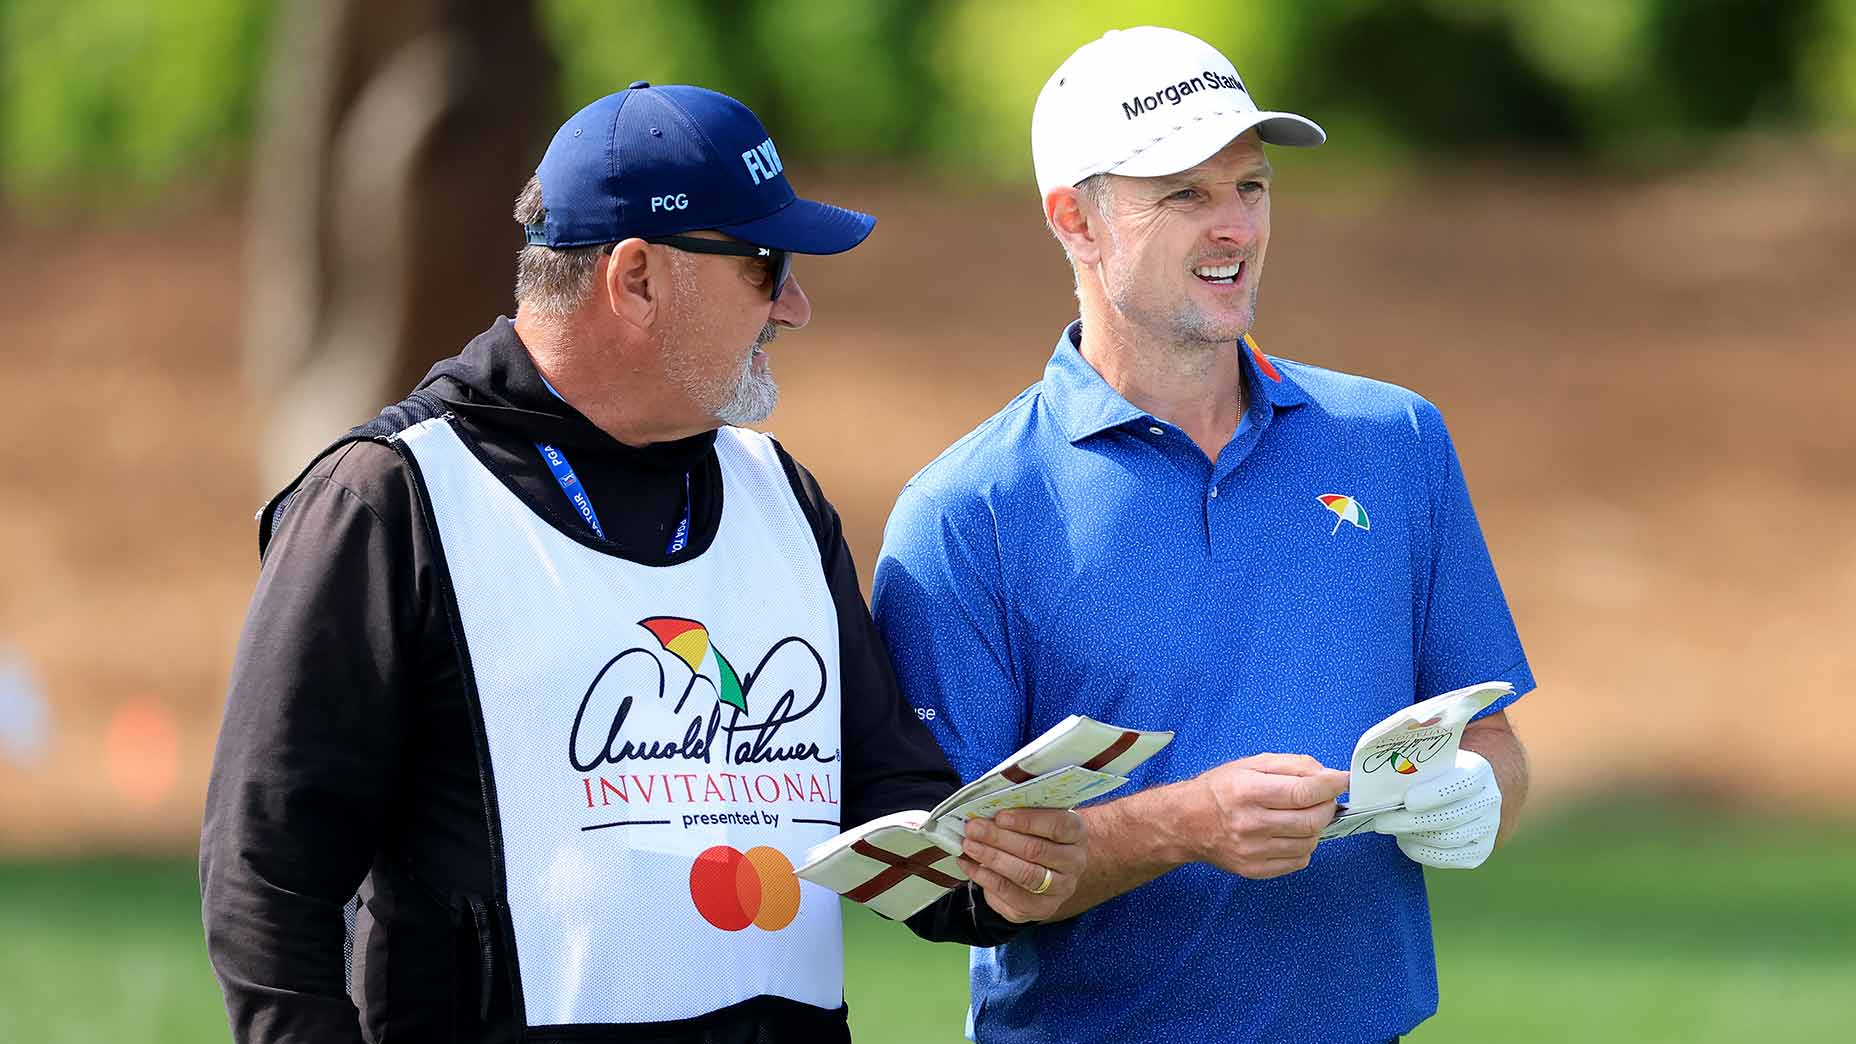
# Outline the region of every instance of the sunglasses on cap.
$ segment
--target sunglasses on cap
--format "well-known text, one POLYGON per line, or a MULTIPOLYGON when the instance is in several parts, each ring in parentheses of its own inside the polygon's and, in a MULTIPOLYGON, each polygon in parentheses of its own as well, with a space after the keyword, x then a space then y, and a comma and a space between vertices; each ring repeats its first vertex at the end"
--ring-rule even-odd
MULTIPOLYGON (((792 261, 791 252, 782 249, 766 247, 735 240, 720 240, 680 235, 643 237, 647 243, 669 246, 682 252, 763 259, 770 276, 770 300, 777 300, 789 278, 792 261)), ((602 249, 606 253, 612 253, 617 244, 608 244, 602 249)))

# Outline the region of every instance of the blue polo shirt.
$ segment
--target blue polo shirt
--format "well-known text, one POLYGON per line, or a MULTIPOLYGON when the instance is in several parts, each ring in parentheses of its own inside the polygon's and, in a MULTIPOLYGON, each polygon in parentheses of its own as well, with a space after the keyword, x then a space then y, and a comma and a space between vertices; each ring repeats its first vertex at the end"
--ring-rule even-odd
MULTIPOLYGON (((1174 743, 1135 772, 1131 789, 1187 779, 1223 762, 1264 751, 1303 753, 1345 769, 1359 733, 1402 705, 1478 681, 1509 680, 1519 696, 1534 685, 1439 411, 1405 388, 1270 357, 1239 344, 1249 401, 1246 422, 1213 462, 1178 427, 1144 413, 1111 388, 1079 354, 1080 323, 1060 338, 1043 378, 911 480, 892 512, 874 582, 873 607, 902 686, 964 779, 977 776, 1071 712, 1135 728, 1177 730, 1174 743)), ((1027 929, 1007 945, 973 952, 969 1033, 981 1042, 1380 1041, 1408 1031, 1436 1010, 1438 992, 1422 871, 1386 836, 1369 833, 1321 844, 1305 871, 1257 882, 1200 863, 1182 867, 1069 921, 1027 929)))

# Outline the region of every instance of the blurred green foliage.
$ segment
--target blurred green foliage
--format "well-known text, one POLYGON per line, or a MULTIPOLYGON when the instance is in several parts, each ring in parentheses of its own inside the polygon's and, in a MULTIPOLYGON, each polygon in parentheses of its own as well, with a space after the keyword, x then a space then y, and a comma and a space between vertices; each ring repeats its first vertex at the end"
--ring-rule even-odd
MULTIPOLYGON (((1404 149, 1537 145, 1603 155, 1697 141, 1744 129, 1849 133, 1856 124, 1856 0, 1223 0, 1154 0, 1141 6, 1139 18, 1192 31, 1226 50, 1265 104, 1306 112, 1350 144, 1404 149)), ((749 100, 793 155, 925 159, 942 168, 1013 179, 1029 177, 1028 116, 1041 82, 1069 50, 1132 17, 1121 0, 543 0, 543 18, 560 60, 562 114, 634 79, 701 82, 749 100)), ((267 38, 277 0, 0 0, 0 182, 14 192, 82 183, 162 185, 193 176, 238 151, 249 138, 270 54, 267 38)))
POLYGON ((0 0, 0 174, 8 188, 77 188, 89 182, 111 186, 165 184, 214 173, 210 167, 248 137, 264 63, 272 5, 262 0, 0 0))

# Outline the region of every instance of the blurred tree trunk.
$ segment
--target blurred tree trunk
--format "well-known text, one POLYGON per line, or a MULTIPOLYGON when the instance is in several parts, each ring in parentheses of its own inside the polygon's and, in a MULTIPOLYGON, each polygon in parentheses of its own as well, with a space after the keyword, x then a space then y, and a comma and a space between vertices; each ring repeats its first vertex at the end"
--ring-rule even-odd
POLYGON ((511 216, 515 197, 538 161, 555 114, 555 69, 530 0, 298 0, 281 11, 251 193, 246 349, 249 378, 264 408, 259 467, 268 492, 289 480, 326 442, 411 390, 433 361, 453 353, 498 314, 512 311, 513 258, 523 239, 511 216))

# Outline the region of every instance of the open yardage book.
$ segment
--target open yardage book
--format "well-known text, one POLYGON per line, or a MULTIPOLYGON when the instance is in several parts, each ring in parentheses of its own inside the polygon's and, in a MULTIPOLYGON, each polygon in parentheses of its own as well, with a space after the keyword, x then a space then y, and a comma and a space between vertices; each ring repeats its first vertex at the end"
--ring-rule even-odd
POLYGON ((909 810, 872 820, 812 847, 796 875, 833 890, 892 919, 903 920, 968 879, 957 863, 968 817, 990 817, 1007 808, 1070 808, 1126 784, 1129 772, 1168 744, 1175 733, 1121 728, 1073 714, 1008 757, 988 773, 960 788, 930 811, 909 810))
POLYGON ((1494 681, 1479 683, 1433 697, 1397 711, 1365 731, 1356 744, 1351 761, 1349 798, 1319 837, 1323 840, 1347 836, 1369 829, 1379 814, 1404 809, 1406 792, 1417 783, 1428 781, 1453 768, 1465 726, 1475 714, 1513 691, 1512 683, 1494 681))

